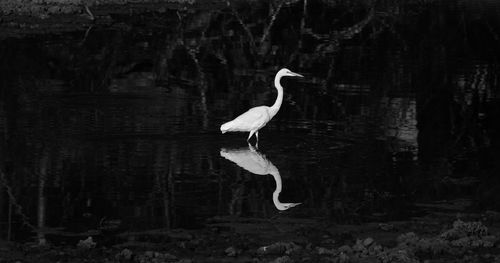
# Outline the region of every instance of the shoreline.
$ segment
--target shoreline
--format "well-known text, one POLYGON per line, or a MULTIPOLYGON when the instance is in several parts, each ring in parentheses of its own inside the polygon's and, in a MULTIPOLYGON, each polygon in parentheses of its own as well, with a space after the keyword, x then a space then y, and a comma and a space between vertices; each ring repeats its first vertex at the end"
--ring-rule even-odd
MULTIPOLYGON (((70 4, 66 5, 62 4, 38 4, 34 3, 19 5, 19 8, 14 10, 13 5, 8 5, 14 1, 1 2, 0 7, 0 40, 11 37, 16 38, 21 38, 32 35, 57 34, 78 31, 84 31, 96 26, 110 26, 116 22, 115 16, 127 16, 140 15, 150 13, 155 13, 162 14, 170 11, 183 10, 189 7, 189 10, 196 10, 219 9, 226 7, 225 2, 218 0, 210 0, 198 2, 190 1, 174 1, 162 2, 147 0, 124 1, 106 0, 92 5, 70 4)), ((74 1, 68 1, 69 4, 74 1)))
POLYGON ((381 223, 372 222, 353 225, 340 225, 327 223, 323 220, 311 220, 282 218, 262 220, 228 217, 211 218, 203 228, 194 230, 178 229, 159 229, 113 234, 114 238, 105 235, 77 236, 58 245, 47 242, 43 244, 7 242, 0 242, 0 261, 13 262, 18 261, 57 262, 176 262, 181 263, 198 262, 364 262, 495 262, 500 259, 498 239, 499 229, 495 224, 498 213, 475 214, 463 215, 461 219, 451 214, 441 213, 407 220, 381 223))

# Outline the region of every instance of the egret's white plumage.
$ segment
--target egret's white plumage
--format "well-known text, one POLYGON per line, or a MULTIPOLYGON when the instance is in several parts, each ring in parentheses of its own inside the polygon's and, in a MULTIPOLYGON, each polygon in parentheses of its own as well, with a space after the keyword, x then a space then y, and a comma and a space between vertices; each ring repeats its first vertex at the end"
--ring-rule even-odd
POLYGON ((282 103, 283 97, 283 88, 280 83, 281 78, 285 76, 298 77, 304 77, 301 75, 293 72, 283 67, 276 75, 274 81, 275 88, 277 89, 278 93, 275 103, 271 107, 267 106, 260 106, 252 108, 237 117, 233 120, 222 124, 220 128, 222 133, 229 132, 249 132, 249 135, 247 141, 255 134, 258 142, 258 131, 263 127, 276 115, 280 108, 282 103))

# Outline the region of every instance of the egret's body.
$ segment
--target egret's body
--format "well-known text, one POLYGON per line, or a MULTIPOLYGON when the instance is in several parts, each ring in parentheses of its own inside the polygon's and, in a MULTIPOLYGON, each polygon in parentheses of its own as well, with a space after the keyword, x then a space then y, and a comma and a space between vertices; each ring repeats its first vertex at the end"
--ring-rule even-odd
POLYGON ((233 120, 222 124, 220 128, 222 133, 229 132, 249 132, 249 135, 247 141, 255 134, 258 142, 258 131, 262 128, 276 115, 280 108, 282 103, 283 97, 283 88, 280 83, 281 77, 288 76, 303 77, 302 75, 292 72, 286 68, 282 68, 276 75, 274 81, 275 88, 277 89, 278 93, 275 103, 271 106, 260 106, 252 108, 237 117, 233 120))
POLYGON ((302 203, 283 203, 279 200, 279 196, 282 190, 282 180, 278 168, 271 163, 264 155, 259 152, 253 147, 249 144, 249 149, 245 148, 232 150, 226 149, 221 149, 220 154, 223 157, 235 163, 239 166, 248 171, 252 173, 260 175, 264 175, 271 174, 275 180, 276 186, 275 190, 273 193, 273 203, 277 209, 283 211, 301 204, 302 203))

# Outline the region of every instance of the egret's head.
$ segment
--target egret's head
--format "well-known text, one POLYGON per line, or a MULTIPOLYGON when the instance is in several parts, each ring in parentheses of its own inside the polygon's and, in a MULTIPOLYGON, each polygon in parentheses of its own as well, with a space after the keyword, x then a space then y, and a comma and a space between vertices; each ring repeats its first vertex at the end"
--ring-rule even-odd
POLYGON ((286 68, 281 69, 278 73, 279 74, 282 76, 300 77, 304 77, 301 74, 295 73, 286 68))
POLYGON ((275 203, 275 206, 278 210, 283 211, 287 210, 296 206, 300 205, 302 203, 281 203, 277 205, 275 203))

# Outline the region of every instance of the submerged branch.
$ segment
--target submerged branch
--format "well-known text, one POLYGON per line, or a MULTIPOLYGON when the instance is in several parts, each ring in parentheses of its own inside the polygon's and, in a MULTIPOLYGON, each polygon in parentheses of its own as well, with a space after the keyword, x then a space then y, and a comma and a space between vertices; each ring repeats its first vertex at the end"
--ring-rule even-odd
POLYGON ((93 21, 95 20, 95 17, 87 5, 84 5, 84 7, 89 19, 93 21))
POLYGON ((352 26, 346 28, 339 31, 333 31, 329 34, 319 34, 315 33, 310 30, 304 30, 303 34, 304 33, 309 35, 316 39, 321 40, 331 39, 332 40, 343 40, 350 39, 361 32, 372 20, 375 16, 375 12, 374 9, 371 9, 366 18, 352 26))
POLYGON ((340 31, 334 31, 332 35, 336 37, 334 38, 343 39, 349 39, 360 33, 371 21, 374 18, 375 14, 374 9, 371 9, 366 18, 354 25, 340 31))
POLYGON ((28 216, 24 214, 22 207, 16 200, 16 198, 13 193, 12 189, 7 181, 5 174, 1 170, 0 172, 0 183, 4 186, 9 197, 9 200, 11 204, 15 207, 15 212, 22 218, 23 224, 24 225, 28 226, 30 228, 35 232, 37 228, 29 222, 30 220, 28 216))
POLYGON ((235 16, 239 23, 242 27, 249 38, 252 49, 252 51, 256 51, 255 42, 253 35, 249 29, 243 21, 238 12, 230 2, 229 0, 226 0, 226 3, 228 7, 230 7, 233 14, 235 16))
POLYGON ((260 40, 260 45, 264 44, 263 43, 267 38, 270 32, 270 30, 274 23, 276 18, 280 11, 282 7, 286 0, 282 0, 281 2, 274 12, 269 23, 269 24, 264 31, 264 32, 260 40))

